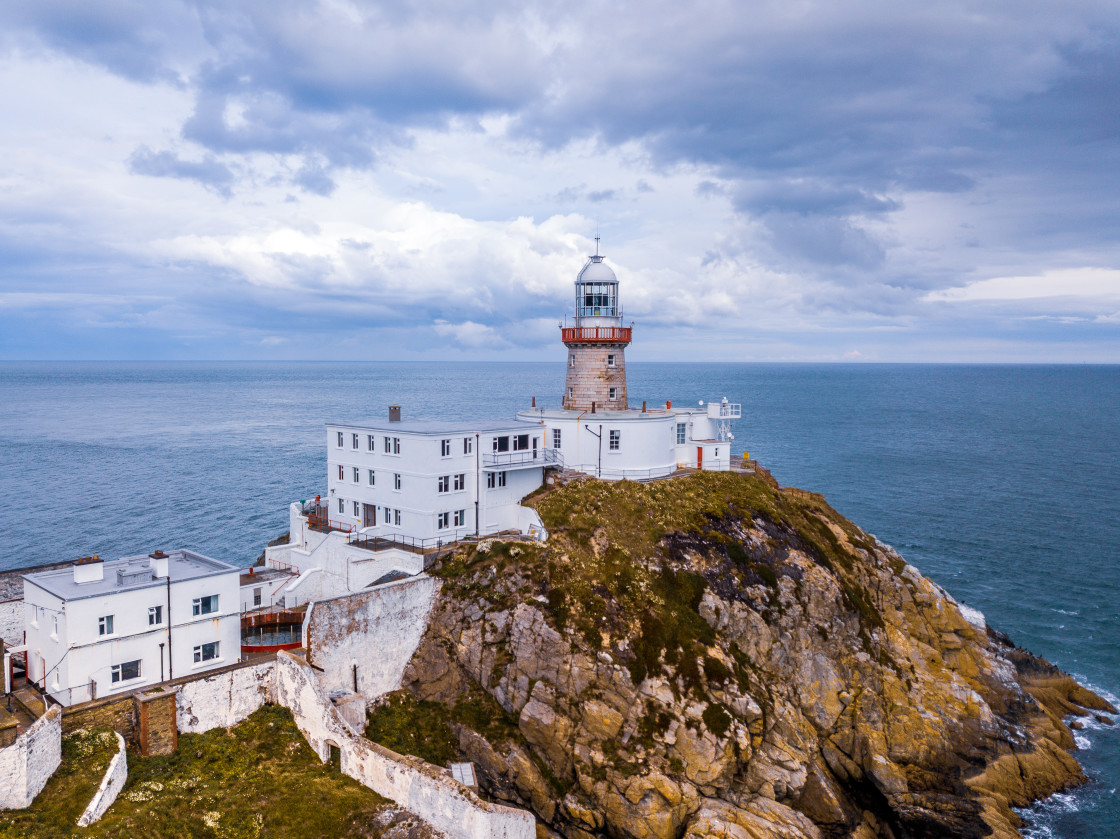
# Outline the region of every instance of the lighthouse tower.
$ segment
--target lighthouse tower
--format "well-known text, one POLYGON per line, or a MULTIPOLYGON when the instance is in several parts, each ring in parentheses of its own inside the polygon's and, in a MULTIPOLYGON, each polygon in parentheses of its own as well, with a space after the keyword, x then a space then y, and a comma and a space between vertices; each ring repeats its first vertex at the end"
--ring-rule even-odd
POLYGON ((628 408, 624 350, 631 340, 632 327, 623 327, 617 277, 598 252, 598 237, 596 237, 596 254, 590 257, 576 278, 574 324, 562 326, 562 341, 568 349, 568 363, 563 408, 570 410, 624 410, 628 408))

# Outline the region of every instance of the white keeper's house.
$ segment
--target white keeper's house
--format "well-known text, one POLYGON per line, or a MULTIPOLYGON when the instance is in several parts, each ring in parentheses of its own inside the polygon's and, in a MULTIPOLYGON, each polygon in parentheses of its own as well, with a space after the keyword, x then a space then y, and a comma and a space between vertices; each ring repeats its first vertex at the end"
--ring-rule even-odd
POLYGON ((240 659, 239 568, 185 549, 123 558, 106 562, 97 557, 86 558, 69 567, 23 575, 28 678, 65 706, 235 663, 240 659))
POLYGON ((624 325, 617 277, 596 251, 576 277, 574 316, 560 327, 567 354, 567 373, 560 408, 530 407, 507 422, 439 422, 403 417, 401 406, 391 406, 385 419, 326 425, 327 493, 290 505, 290 544, 267 548, 266 564, 292 573, 278 601, 288 607, 366 587, 391 578, 421 572, 425 552, 460 539, 515 531, 540 540, 548 536, 535 511, 519 503, 554 472, 581 473, 607 480, 651 480, 689 469, 730 470, 733 420, 741 416, 740 405, 723 399, 693 408, 628 404, 624 349, 631 343, 633 325, 624 325))

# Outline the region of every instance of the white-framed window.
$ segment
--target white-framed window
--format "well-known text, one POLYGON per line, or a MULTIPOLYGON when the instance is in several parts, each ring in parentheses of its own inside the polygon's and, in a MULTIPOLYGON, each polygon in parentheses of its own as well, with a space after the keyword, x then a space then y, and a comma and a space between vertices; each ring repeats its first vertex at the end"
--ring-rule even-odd
MULTIPOLYGON (((569 367, 574 368, 575 366, 575 354, 570 352, 569 357, 569 367)), ((569 391, 569 395, 571 395, 570 393, 569 391)))
POLYGON ((503 470, 502 472, 487 472, 487 487, 490 488, 502 487, 506 486, 506 474, 503 470))
POLYGON ((552 431, 552 441, 554 449, 561 449, 561 428, 553 428, 552 431))
POLYGON ((465 525, 465 510, 459 510, 454 512, 454 527, 461 527, 465 525))
POLYGON ((343 499, 339 497, 338 502, 338 512, 343 515, 345 511, 345 503, 343 499))
POLYGON ((367 435, 368 439, 368 452, 375 452, 375 435, 367 435))
POLYGON ((359 434, 353 432, 352 437, 352 448, 356 451, 359 447, 359 434))
POLYGON ((360 483, 360 469, 357 467, 352 467, 352 476, 354 484, 360 483))
POLYGON ((51 637, 57 640, 58 634, 58 619, 57 615, 52 615, 52 626, 51 637))
POLYGON ((395 437, 392 438, 393 448, 393 454, 400 454, 400 438, 395 437))
POLYGON ((394 473, 394 490, 401 490, 402 481, 401 480, 401 473, 394 473))
POLYGON ((384 453, 392 453, 392 445, 390 436, 384 436, 384 453))
POLYGON ((114 634, 114 616, 112 615, 103 616, 98 618, 98 635, 101 636, 114 634))
POLYGON ((215 594, 192 599, 192 615, 197 616, 215 613, 218 611, 219 596, 215 594))
POLYGON ((163 624, 163 609, 162 605, 153 606, 148 608, 148 623, 151 627, 163 624))
POLYGON ((358 501, 352 501, 353 516, 357 519, 360 515, 360 505, 358 501))
POLYGON ((513 447, 514 451, 524 451, 529 449, 529 434, 522 434, 513 436, 513 447))
POLYGON ((441 442, 441 456, 444 457, 450 456, 451 452, 451 439, 442 439, 441 442))
POLYGON ((263 597, 263 591, 262 587, 255 587, 253 590, 253 606, 258 607, 262 605, 263 597))
POLYGON ((469 437, 463 437, 463 451, 464 455, 473 453, 473 438, 469 437))
POLYGON ((492 444, 493 451, 498 452, 504 452, 509 451, 510 444, 510 440, 509 436, 502 436, 498 437, 494 437, 492 444))
POLYGON ((465 473, 459 473, 454 476, 454 490, 459 491, 465 489, 465 473))
POLYGON ((615 363, 615 354, 607 354, 607 366, 612 368, 616 366, 615 363))
POLYGON ((401 511, 397 508, 394 512, 394 524, 399 526, 401 522, 401 511))
POLYGON ((610 430, 609 435, 609 450, 616 451, 620 449, 620 430, 610 430))
POLYGON ((375 486, 375 471, 371 468, 368 472, 368 486, 375 486))
POLYGON ((344 433, 340 431, 337 434, 337 446, 341 449, 344 445, 344 433))
POLYGON ((438 493, 445 493, 449 491, 450 483, 450 476, 445 475, 438 477, 438 493))
POLYGON ((612 402, 617 399, 617 387, 609 387, 609 398, 612 402))
POLYGON ((567 390, 567 395, 569 399, 573 398, 573 388, 569 387, 567 390))
POLYGON ((437 529, 445 529, 449 527, 450 516, 449 512, 440 512, 437 517, 437 529))
POLYGON ((219 659, 220 642, 215 641, 202 644, 193 648, 193 656, 195 664, 213 660, 219 659))
POLYGON ((676 423, 676 440, 677 444, 682 444, 686 443, 687 425, 686 423, 676 423))
POLYGON ((345 467, 342 465, 338 465, 338 480, 344 480, 344 471, 345 467))
POLYGON ((141 660, 135 660, 111 666, 111 682, 115 683, 141 678, 141 660))

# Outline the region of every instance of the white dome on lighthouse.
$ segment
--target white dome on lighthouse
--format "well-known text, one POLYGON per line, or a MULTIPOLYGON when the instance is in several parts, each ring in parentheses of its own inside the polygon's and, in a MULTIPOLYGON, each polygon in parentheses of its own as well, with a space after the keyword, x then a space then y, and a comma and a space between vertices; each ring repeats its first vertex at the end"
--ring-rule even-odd
POLYGON ((576 283, 618 283, 617 278, 612 269, 603 262, 603 256, 592 256, 589 261, 577 275, 576 283))

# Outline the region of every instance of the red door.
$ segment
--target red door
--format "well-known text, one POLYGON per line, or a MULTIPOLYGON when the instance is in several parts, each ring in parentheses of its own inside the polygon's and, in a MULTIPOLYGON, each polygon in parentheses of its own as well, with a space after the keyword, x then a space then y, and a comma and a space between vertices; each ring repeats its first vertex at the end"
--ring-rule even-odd
POLYGON ((702 446, 697 446, 697 468, 702 470, 703 456, 703 450, 702 446))

